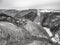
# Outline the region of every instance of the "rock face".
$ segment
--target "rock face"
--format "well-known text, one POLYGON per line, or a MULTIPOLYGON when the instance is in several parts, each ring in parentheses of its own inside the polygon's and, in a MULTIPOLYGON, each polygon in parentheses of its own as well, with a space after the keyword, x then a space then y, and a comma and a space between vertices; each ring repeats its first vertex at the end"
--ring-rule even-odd
MULTIPOLYGON (((45 29, 42 28, 45 27, 50 28, 51 32, 55 32, 54 31, 56 32, 57 28, 59 31, 59 25, 54 25, 57 24, 59 24, 60 15, 59 17, 60 13, 51 11, 52 12, 47 11, 47 12, 43 10, 40 10, 40 18, 38 15, 37 9, 21 10, 23 11, 14 10, 10 9, 12 10, 0 10, 0 44, 3 45, 56 45, 56 43, 52 42, 50 39, 48 34, 45 30, 45 29), (43 11, 45 12, 42 12, 43 11), (58 20, 58 23, 57 22, 58 20)), ((58 30, 57 32, 60 34, 60 33, 58 30)))
MULTIPOLYGON (((56 10, 54 11, 53 9, 52 11, 48 10, 47 11, 43 11, 45 12, 41 11, 41 23, 42 27, 44 27, 49 28, 51 32, 53 35, 57 35, 58 33, 59 37, 58 35, 59 40, 60 40, 59 35, 60 37, 59 33, 57 32, 60 32, 60 12, 56 10)), ((59 42, 60 42, 60 41, 59 41, 59 42)))
POLYGON ((55 11, 51 12, 52 11, 48 12, 42 12, 41 15, 42 19, 41 23, 43 27, 51 28, 51 31, 54 32, 58 31, 59 30, 60 20, 60 12, 53 12, 55 11), (54 30, 56 31, 53 31, 54 30))

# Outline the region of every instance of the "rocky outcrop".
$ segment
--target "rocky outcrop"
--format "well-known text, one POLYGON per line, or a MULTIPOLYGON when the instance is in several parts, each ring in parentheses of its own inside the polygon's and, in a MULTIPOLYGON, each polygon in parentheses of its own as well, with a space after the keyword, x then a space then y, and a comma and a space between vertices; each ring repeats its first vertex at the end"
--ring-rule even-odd
MULTIPOLYGON (((52 26, 52 21, 50 21, 56 19, 56 17, 58 17, 58 16, 55 16, 55 15, 59 15, 60 13, 55 13, 52 11, 47 10, 47 12, 43 10, 40 10, 40 15, 37 14, 38 13, 36 9, 22 10, 23 11, 13 10, 11 9, 11 10, 0 10, 0 31, 1 33, 0 33, 0 45, 2 43, 2 44, 6 44, 6 45, 37 45, 37 44, 40 45, 41 44, 41 45, 49 45, 50 44, 50 45, 56 45, 56 44, 59 45, 59 44, 52 41, 51 38, 49 37, 49 34, 46 32, 46 30, 44 29, 44 27, 51 28, 52 27, 53 28, 53 27, 56 23, 53 23, 53 26, 52 26), (37 20, 39 20, 37 21, 37 20), (54 15, 54 16, 53 16, 54 15), (39 17, 40 16, 40 17, 39 17), (51 25, 50 24, 51 24, 51 25), (4 41, 4 42, 3 41, 4 41), (2 42, 3 42, 3 43, 2 42)), ((53 29, 53 33, 55 29, 53 29)), ((59 19, 59 18, 58 18, 59 19)), ((59 22, 59 21, 58 22, 59 22)), ((58 27, 58 26, 57 26, 58 27)), ((50 29, 51 30, 51 29, 50 29)), ((52 31, 51 31, 52 32, 52 31)), ((56 32, 56 31, 55 31, 56 32)))

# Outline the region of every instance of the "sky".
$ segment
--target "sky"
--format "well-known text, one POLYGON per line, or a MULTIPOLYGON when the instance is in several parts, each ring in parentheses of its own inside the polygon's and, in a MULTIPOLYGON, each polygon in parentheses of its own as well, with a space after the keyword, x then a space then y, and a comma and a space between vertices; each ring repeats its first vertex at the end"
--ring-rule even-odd
POLYGON ((0 9, 20 9, 18 10, 25 9, 32 9, 30 8, 35 9, 60 9, 60 0, 0 0, 0 9))

